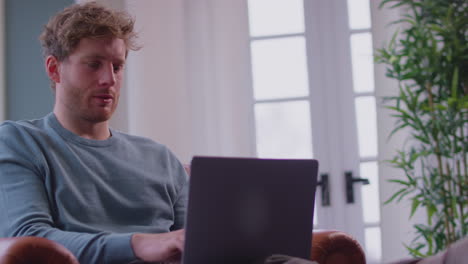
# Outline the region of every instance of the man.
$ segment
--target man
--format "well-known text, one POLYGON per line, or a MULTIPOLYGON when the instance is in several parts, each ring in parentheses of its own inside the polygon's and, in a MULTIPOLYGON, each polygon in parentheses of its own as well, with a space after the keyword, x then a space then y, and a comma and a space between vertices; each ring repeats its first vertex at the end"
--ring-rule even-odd
POLYGON ((128 51, 137 49, 135 43, 134 22, 128 14, 107 9, 95 3, 73 5, 60 12, 49 21, 40 37, 44 52, 46 72, 50 79, 55 97, 53 112, 41 119, 28 121, 4 122, 0 127, 0 237, 23 236, 39 236, 53 240, 65 246, 83 263, 128 263, 136 261, 152 262, 180 260, 184 237, 183 230, 187 196, 187 176, 183 167, 174 155, 165 147, 148 139, 128 135, 109 128, 109 120, 117 107, 123 78, 123 71, 128 51))

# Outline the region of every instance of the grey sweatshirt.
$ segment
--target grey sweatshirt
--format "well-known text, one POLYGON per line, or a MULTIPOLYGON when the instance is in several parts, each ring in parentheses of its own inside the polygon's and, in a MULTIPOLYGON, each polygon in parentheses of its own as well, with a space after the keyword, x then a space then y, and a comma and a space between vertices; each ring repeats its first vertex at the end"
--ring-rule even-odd
POLYGON ((184 224, 188 186, 187 176, 183 167, 174 155, 165 147, 148 139, 129 135, 111 129, 112 136, 106 140, 91 140, 80 137, 62 127, 52 112, 42 119, 16 122, 7 121, 0 125, 0 237, 27 236, 40 236, 56 241, 67 248, 84 264, 103 263, 128 263, 136 260, 130 244, 131 235, 136 232, 159 233, 180 229, 184 224))

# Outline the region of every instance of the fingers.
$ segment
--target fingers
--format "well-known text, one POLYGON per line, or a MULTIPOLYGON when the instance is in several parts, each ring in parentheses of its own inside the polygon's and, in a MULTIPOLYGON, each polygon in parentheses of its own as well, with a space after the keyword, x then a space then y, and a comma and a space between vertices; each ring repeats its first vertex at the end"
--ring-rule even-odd
POLYGON ((181 229, 182 230, 175 231, 177 235, 176 238, 176 243, 177 247, 181 253, 182 252, 183 252, 185 240, 185 230, 181 229))
POLYGON ((166 262, 170 260, 175 263, 180 262, 181 257, 183 250, 185 238, 185 230, 178 230, 171 232, 167 233, 155 234, 137 234, 133 235, 132 240, 132 247, 136 256, 140 259, 147 262, 161 261, 166 262))
POLYGON ((165 262, 166 263, 170 264, 181 263, 182 258, 182 254, 180 252, 175 255, 167 259, 165 262))
POLYGON ((174 255, 170 256, 165 263, 172 264, 174 264, 181 263, 182 253, 184 249, 185 237, 185 230, 181 229, 181 230, 174 231, 167 234, 173 236, 174 240, 174 246, 175 246, 177 250, 174 255))

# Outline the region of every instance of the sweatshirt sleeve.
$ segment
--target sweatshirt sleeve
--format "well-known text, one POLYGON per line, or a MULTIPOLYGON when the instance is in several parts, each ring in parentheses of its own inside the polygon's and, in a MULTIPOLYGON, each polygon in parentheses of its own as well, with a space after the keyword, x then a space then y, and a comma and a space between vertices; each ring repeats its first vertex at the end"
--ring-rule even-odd
MULTIPOLYGON (((174 224, 172 228, 172 230, 176 230, 184 228, 185 225, 188 196, 188 187, 189 185, 187 180, 185 183, 183 183, 178 192, 177 195, 174 206, 175 219, 174 224)), ((184 171, 184 175, 186 175, 184 171)))
POLYGON ((55 226, 44 184, 44 180, 41 171, 41 167, 37 165, 33 139, 21 135, 21 131, 12 125, 5 124, 0 126, 0 237, 34 236, 43 237, 55 241, 69 249, 77 258, 80 263, 127 263, 137 260, 131 247, 131 234, 97 233, 96 234, 62 231, 59 227, 55 226))
POLYGON ((171 231, 179 230, 185 227, 186 214, 188 199, 189 183, 188 179, 188 175, 184 167, 174 154, 170 150, 166 148, 167 153, 168 155, 167 160, 167 164, 170 164, 170 170, 169 174, 172 180, 172 184, 174 189, 174 199, 172 203, 174 215, 174 223, 172 227, 171 226, 171 231))

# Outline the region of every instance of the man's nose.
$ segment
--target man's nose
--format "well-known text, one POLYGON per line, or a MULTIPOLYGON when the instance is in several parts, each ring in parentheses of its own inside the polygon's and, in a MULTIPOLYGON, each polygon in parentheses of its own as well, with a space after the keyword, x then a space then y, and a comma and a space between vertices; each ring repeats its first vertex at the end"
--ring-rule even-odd
POLYGON ((114 68, 112 64, 108 65, 106 65, 106 66, 102 68, 100 76, 100 85, 111 86, 112 86, 115 84, 116 80, 116 76, 113 68, 114 68))

